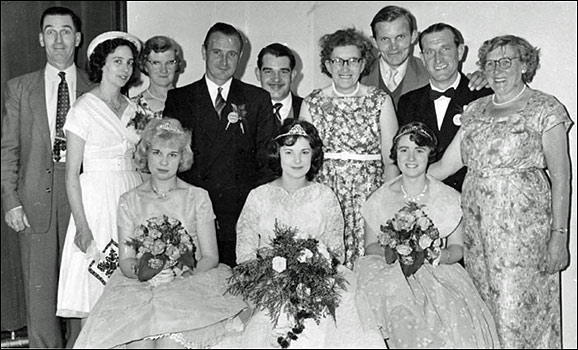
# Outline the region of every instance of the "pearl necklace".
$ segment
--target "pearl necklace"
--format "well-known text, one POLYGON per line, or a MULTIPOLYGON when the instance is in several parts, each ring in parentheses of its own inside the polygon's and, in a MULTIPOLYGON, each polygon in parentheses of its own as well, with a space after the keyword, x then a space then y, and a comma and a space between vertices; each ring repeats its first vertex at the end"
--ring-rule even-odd
POLYGON ((426 183, 422 191, 422 192, 415 196, 412 196, 408 194, 404 188, 403 184, 401 184, 401 190, 403 194, 404 199, 411 202, 415 202, 417 203, 425 194, 427 190, 428 186, 428 184, 426 183))
POLYGON ((150 90, 150 88, 147 88, 147 92, 152 98, 161 102, 165 102, 165 99, 160 98, 154 95, 150 90))
POLYGON ((171 188, 167 191, 163 193, 157 191, 151 184, 151 188, 153 192, 157 195, 157 198, 161 199, 165 199, 169 193, 173 191, 176 187, 176 184, 175 186, 171 188))
POLYGON ((355 90, 351 93, 346 93, 346 94, 338 92, 335 86, 335 84, 336 83, 332 82, 332 88, 335 95, 339 97, 351 97, 357 95, 357 94, 359 91, 360 87, 360 83, 358 82, 355 90))
POLYGON ((512 102, 521 96, 524 92, 526 88, 526 85, 524 84, 523 88, 516 96, 509 100, 505 102, 500 103, 496 102, 496 97, 495 93, 492 99, 492 103, 496 106, 501 106, 509 103, 512 102))

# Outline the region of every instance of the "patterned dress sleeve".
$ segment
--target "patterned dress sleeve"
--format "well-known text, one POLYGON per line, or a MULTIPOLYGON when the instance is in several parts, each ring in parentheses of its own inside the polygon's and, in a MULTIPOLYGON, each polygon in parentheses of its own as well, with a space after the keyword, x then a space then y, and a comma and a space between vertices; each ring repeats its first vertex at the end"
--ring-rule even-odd
POLYGON ((569 116, 567 111, 564 105, 557 100, 554 96, 546 95, 542 104, 543 108, 540 114, 540 124, 541 132, 543 133, 547 131, 561 123, 563 123, 567 131, 573 123, 569 116))
POLYGON ((325 208, 325 213, 324 215, 326 219, 325 231, 322 235, 328 248, 337 255, 339 261, 343 263, 345 258, 344 243, 344 220, 341 208, 336 196, 330 188, 326 187, 325 186, 321 203, 325 208))
POLYGON ((237 262, 238 264, 256 258, 255 251, 259 247, 260 235, 258 229, 261 212, 259 208, 260 199, 259 199, 255 189, 249 193, 249 194, 239 217, 237 224, 237 239, 236 248, 237 262))

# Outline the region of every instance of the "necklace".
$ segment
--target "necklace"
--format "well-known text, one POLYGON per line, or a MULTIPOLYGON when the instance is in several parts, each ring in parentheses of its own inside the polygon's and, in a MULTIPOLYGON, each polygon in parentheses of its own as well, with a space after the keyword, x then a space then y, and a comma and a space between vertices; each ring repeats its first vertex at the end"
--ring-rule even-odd
POLYGON ((426 183, 422 191, 422 192, 415 196, 412 196, 408 194, 404 188, 403 184, 401 184, 401 188, 403 195, 404 199, 411 202, 416 202, 416 203, 424 196, 426 191, 427 191, 428 185, 427 183, 426 183))
POLYGON ((156 96, 151 92, 150 87, 146 90, 150 96, 154 99, 164 103, 166 99, 163 99, 156 96))
POLYGON ((526 85, 524 84, 523 88, 516 96, 509 100, 505 102, 500 103, 496 102, 496 97, 495 93, 492 99, 492 103, 496 106, 501 106, 509 103, 515 100, 521 96, 525 90, 526 89, 526 85))
POLYGON ((346 94, 338 92, 335 86, 335 84, 336 83, 332 82, 332 88, 335 95, 339 97, 351 97, 357 95, 357 94, 359 91, 360 87, 360 83, 358 82, 356 87, 354 91, 351 93, 346 93, 346 94))
POLYGON ((116 106, 111 102, 113 101, 104 101, 107 105, 108 106, 117 114, 118 114, 121 108, 122 103, 119 103, 118 106, 116 106))
POLYGON ((151 183, 151 188, 153 192, 157 195, 157 198, 161 199, 165 199, 169 193, 173 191, 176 187, 176 185, 172 187, 167 191, 163 193, 160 192, 156 190, 152 184, 151 183))

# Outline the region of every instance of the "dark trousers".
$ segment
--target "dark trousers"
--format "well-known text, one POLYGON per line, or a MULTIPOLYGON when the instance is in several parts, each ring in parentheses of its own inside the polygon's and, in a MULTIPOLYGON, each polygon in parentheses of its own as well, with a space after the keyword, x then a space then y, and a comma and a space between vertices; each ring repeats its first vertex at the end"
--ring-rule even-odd
MULTIPOLYGON (((35 233, 29 228, 18 234, 21 253, 21 259, 24 281, 24 289, 27 307, 27 323, 30 348, 62 348, 64 343, 62 333, 61 319, 56 316, 58 281, 61 257, 71 212, 65 188, 65 163, 56 163, 54 169, 54 177, 52 207, 49 230, 43 233, 35 233)), ((28 212, 27 217, 35 216, 35 212, 28 212)))
POLYGON ((236 225, 249 191, 236 188, 227 188, 229 189, 208 190, 216 217, 216 227, 219 256, 219 262, 226 264, 232 267, 236 267, 236 225))

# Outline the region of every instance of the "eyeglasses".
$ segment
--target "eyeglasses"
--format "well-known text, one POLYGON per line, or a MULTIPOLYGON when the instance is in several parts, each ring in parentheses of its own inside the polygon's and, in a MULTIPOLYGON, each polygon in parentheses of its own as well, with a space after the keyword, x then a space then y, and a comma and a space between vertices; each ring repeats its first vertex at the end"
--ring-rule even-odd
POLYGON ((484 65, 484 70, 487 71, 493 71, 496 67, 496 65, 500 67, 502 69, 509 69, 512 65, 512 60, 521 58, 519 57, 504 57, 498 60, 486 60, 485 64, 484 65))
POLYGON ((353 57, 348 59, 336 58, 329 59, 329 60, 334 66, 338 67, 342 67, 347 63, 348 66, 352 68, 357 68, 364 59, 365 58, 361 58, 353 57))
POLYGON ((151 65, 153 68, 157 70, 164 66, 168 69, 173 69, 177 66, 178 62, 177 60, 170 60, 163 64, 163 62, 157 61, 152 61, 148 59, 147 60, 151 65))

